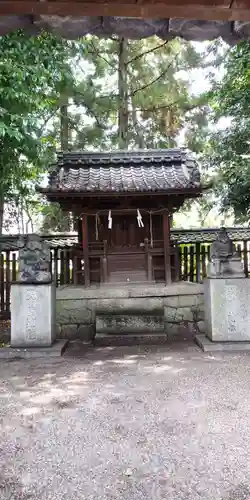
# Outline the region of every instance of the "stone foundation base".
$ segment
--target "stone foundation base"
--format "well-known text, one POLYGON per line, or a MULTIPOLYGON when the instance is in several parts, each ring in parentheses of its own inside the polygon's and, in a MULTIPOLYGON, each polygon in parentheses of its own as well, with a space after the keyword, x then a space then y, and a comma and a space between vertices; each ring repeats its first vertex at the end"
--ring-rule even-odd
POLYGON ((197 333, 204 333, 204 306, 203 285, 185 282, 168 285, 163 284, 133 285, 105 286, 84 288, 79 286, 65 286, 57 289, 56 313, 57 337, 87 341, 92 341, 97 334, 153 334, 162 333, 167 335, 168 339, 185 338, 193 337, 197 333))
POLYGON ((38 348, 39 347, 20 348, 4 347, 0 349, 0 360, 17 360, 22 359, 45 358, 50 358, 61 357, 65 351, 68 344, 68 340, 57 340, 52 346, 48 347, 44 347, 38 348))
POLYGON ((220 351, 228 352, 232 352, 236 351, 241 352, 250 351, 250 342, 214 342, 212 341, 204 335, 196 335, 195 340, 197 344, 203 351, 204 352, 222 352, 220 351))

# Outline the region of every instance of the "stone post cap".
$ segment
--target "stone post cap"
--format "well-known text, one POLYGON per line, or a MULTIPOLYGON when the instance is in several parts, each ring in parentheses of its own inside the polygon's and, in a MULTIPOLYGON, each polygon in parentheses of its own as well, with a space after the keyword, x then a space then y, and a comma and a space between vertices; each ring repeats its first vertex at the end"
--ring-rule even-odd
POLYGON ((19 253, 19 260, 20 282, 31 283, 46 283, 51 282, 51 274, 50 270, 51 262, 51 254, 50 249, 47 243, 43 241, 41 237, 37 234, 21 235, 18 241, 19 253))

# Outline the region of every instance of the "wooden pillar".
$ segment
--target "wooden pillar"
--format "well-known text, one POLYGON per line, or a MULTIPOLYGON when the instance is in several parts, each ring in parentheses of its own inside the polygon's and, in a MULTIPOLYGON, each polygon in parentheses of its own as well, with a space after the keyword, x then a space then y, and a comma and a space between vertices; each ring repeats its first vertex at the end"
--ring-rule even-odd
POLYGON ((87 215, 82 215, 82 245, 83 249, 84 265, 84 270, 85 286, 89 286, 90 284, 90 277, 89 260, 89 256, 88 235, 88 222, 87 215))
POLYGON ((152 255, 150 254, 149 247, 149 243, 147 238, 145 238, 144 241, 145 254, 146 258, 147 276, 148 281, 151 282, 153 278, 152 260, 152 255))
POLYGON ((108 274, 107 257, 107 240, 104 240, 104 252, 102 261, 103 265, 102 273, 103 275, 103 282, 107 282, 108 280, 108 274))
POLYGON ((82 243, 83 240, 82 235, 82 223, 81 219, 77 219, 76 226, 76 230, 78 233, 78 242, 81 243, 82 243))
POLYGON ((167 285, 171 283, 171 273, 170 242, 170 224, 169 217, 168 213, 163 213, 163 228, 164 248, 164 257, 165 277, 165 281, 167 285))

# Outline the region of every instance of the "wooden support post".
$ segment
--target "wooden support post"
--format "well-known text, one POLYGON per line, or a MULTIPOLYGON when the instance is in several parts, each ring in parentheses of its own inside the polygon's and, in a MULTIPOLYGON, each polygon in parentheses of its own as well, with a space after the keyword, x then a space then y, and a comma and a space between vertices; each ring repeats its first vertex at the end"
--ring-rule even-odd
POLYGON ((82 215, 82 245, 83 249, 84 265, 84 272, 85 286, 89 286, 90 284, 90 279, 89 258, 88 237, 88 226, 87 215, 82 215))
POLYGON ((164 257, 165 277, 165 281, 167 285, 171 283, 171 264, 170 243, 170 228, 169 217, 168 213, 163 213, 163 227, 164 247, 164 257))
POLYGON ((145 252, 146 256, 147 276, 148 281, 150 281, 151 282, 153 278, 152 259, 152 255, 150 253, 149 247, 149 243, 147 238, 145 238, 144 243, 145 252))
POLYGON ((108 281, 108 274, 107 257, 107 240, 104 240, 104 253, 102 261, 103 263, 103 281, 104 283, 108 281))

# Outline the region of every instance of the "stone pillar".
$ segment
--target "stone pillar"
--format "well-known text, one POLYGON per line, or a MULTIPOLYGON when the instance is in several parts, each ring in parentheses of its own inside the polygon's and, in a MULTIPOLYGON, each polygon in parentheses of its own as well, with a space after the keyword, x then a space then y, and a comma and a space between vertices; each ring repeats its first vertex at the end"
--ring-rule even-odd
POLYGON ((50 248, 36 235, 29 235, 20 239, 19 244, 19 282, 12 284, 11 291, 11 347, 47 347, 51 346, 55 339, 55 330, 56 290, 51 278, 50 265, 50 248))
POLYGON ((236 253, 233 243, 230 240, 225 230, 221 229, 216 241, 211 245, 211 261, 208 268, 208 276, 204 283, 205 320, 206 334, 209 339, 214 342, 231 342, 250 341, 250 280, 245 277, 240 258, 236 253))
POLYGON ((244 277, 240 278, 230 278, 217 279, 209 278, 205 280, 204 287, 205 317, 205 328, 206 334, 211 341, 230 342, 250 341, 250 280, 244 277))
POLYGON ((40 284, 33 284, 17 283, 12 285, 11 290, 11 347, 48 347, 52 345, 55 340, 55 311, 56 291, 54 283, 40 284))

